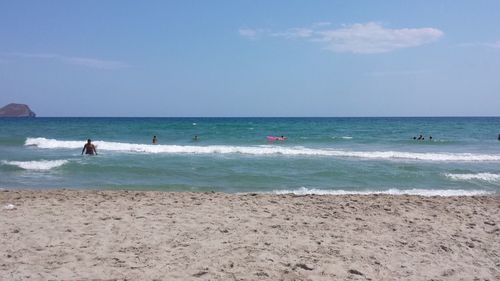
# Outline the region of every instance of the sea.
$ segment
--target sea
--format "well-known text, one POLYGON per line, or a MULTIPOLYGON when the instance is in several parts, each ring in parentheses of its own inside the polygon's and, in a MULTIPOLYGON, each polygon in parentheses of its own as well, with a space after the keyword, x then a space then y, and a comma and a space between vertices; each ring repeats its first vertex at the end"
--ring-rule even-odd
POLYGON ((0 118, 0 189, 42 189, 65 188, 77 189, 144 190, 242 193, 349 194, 412 194, 428 196, 443 196, 500 194, 500 117, 442 117, 438 118, 25 118, 0 118), (92 139, 99 154, 94 156, 80 155, 87 139, 92 139), (268 136, 286 137, 286 140, 269 141, 268 136), (153 135, 157 137, 159 144, 152 144, 153 135))

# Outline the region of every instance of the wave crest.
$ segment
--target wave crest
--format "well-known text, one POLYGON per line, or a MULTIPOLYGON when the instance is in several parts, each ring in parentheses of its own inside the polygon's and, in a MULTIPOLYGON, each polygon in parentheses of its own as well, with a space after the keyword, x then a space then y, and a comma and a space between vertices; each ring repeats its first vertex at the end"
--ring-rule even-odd
POLYGON ((1 162, 5 165, 12 165, 27 170, 48 170, 59 167, 69 162, 68 160, 40 160, 38 161, 3 161, 1 162))
POLYGON ((336 190, 330 190, 310 188, 303 187, 293 190, 275 190, 271 193, 278 194, 313 195, 370 195, 374 194, 395 195, 416 195, 429 197, 432 196, 441 196, 445 197, 452 196, 469 196, 486 195, 493 194, 493 192, 486 191, 482 190, 473 190, 451 189, 438 189, 434 190, 418 189, 398 189, 378 190, 358 191, 336 190))
MULTIPOLYGON (((313 156, 348 157, 354 158, 375 159, 414 160, 433 161, 473 161, 477 162, 482 161, 500 161, 500 155, 496 154, 451 153, 429 153, 394 151, 354 151, 327 149, 308 148, 299 146, 291 147, 277 146, 269 145, 247 146, 213 145, 207 146, 159 145, 127 143, 100 141, 93 142, 99 150, 145 153, 173 153, 208 154, 233 154, 266 155, 313 156)), ((54 139, 38 138, 28 138, 24 144, 28 146, 35 146, 39 148, 50 149, 81 149, 86 141, 63 141, 54 139)))
POLYGON ((445 176, 453 180, 459 181, 463 181, 478 180, 489 182, 491 183, 500 182, 500 175, 496 174, 488 173, 465 174, 451 174, 447 173, 449 174, 445 174, 445 176))

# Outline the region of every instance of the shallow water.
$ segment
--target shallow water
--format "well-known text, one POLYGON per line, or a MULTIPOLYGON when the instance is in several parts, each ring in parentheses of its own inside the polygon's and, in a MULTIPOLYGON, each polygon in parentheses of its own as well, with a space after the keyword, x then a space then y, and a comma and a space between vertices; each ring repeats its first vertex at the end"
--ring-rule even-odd
POLYGON ((243 192, 350 193, 377 192, 396 194, 404 193, 434 195, 446 195, 500 193, 500 142, 496 139, 500 131, 500 118, 59 118, 7 119, 0 119, 0 187, 39 188, 67 187, 72 188, 144 189, 167 190, 243 192), (81 150, 88 137, 96 144, 99 156, 80 156, 81 150), (286 141, 269 142, 266 136, 288 136, 286 141), (425 137, 425 141, 417 141, 412 138, 421 134, 425 137), (151 145, 153 135, 158 137, 159 145, 151 145))

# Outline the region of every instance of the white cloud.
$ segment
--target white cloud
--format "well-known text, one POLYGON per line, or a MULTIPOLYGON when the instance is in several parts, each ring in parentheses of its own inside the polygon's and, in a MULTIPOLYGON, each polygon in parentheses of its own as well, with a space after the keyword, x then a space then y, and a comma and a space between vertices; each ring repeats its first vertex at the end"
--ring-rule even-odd
POLYGON ((380 53, 387 52, 401 48, 414 47, 435 41, 443 35, 442 31, 432 28, 415 28, 393 29, 388 29, 377 23, 368 23, 364 24, 355 24, 335 30, 319 31, 319 39, 327 44, 327 48, 333 51, 338 52, 369 53, 380 53))
POLYGON ((13 52, 9 53, 0 53, 0 55, 10 57, 14 57, 30 59, 45 59, 59 61, 63 63, 82 66, 93 68, 102 69, 119 69, 129 67, 129 65, 123 62, 117 61, 97 59, 95 58, 75 57, 65 56, 57 54, 47 53, 26 53, 13 52))
MULTIPOLYGON (((380 24, 375 22, 363 23, 358 23, 350 25, 346 25, 339 28, 328 28, 330 23, 325 22, 323 23, 316 23, 308 27, 292 28, 282 32, 269 32, 260 34, 276 37, 281 37, 287 39, 304 39, 310 41, 323 43, 326 49, 335 52, 346 52, 364 54, 368 54, 389 52, 397 49, 415 47, 430 43, 442 37, 444 33, 440 30, 435 28, 409 28, 395 29, 387 28, 380 24)), ((243 35, 240 28, 240 34, 243 35)))
POLYGON ((257 31, 253 29, 245 28, 240 28, 239 30, 239 34, 244 37, 252 38, 256 37, 257 33, 257 31))
POLYGON ((313 36, 314 36, 314 30, 310 28, 293 28, 283 32, 281 32, 271 33, 271 36, 280 37, 284 37, 288 39, 303 38, 309 38, 313 36))
POLYGON ((240 35, 246 38, 251 39, 253 40, 258 38, 261 36, 269 33, 269 31, 264 29, 260 29, 244 28, 240 28, 238 31, 240 35))

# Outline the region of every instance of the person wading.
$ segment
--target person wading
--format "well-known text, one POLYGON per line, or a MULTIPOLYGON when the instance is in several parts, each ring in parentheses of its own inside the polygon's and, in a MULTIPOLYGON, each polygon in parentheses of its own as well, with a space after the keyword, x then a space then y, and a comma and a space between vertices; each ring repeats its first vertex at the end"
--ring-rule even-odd
POLYGON ((84 151, 86 155, 97 155, 97 152, 95 147, 96 146, 91 143, 91 139, 88 139, 86 144, 84 146, 81 154, 83 155, 84 151))

